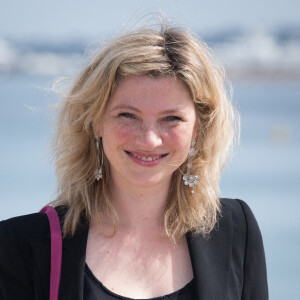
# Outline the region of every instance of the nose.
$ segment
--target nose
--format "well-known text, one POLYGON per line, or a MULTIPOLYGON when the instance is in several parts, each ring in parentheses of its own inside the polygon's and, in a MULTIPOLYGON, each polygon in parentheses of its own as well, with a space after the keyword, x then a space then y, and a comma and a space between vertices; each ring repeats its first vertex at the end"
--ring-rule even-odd
POLYGON ((158 129, 153 126, 143 126, 142 130, 140 130, 136 137, 136 142, 139 146, 145 150, 149 149, 149 150, 157 147, 162 145, 162 137, 160 132, 159 129, 158 129))

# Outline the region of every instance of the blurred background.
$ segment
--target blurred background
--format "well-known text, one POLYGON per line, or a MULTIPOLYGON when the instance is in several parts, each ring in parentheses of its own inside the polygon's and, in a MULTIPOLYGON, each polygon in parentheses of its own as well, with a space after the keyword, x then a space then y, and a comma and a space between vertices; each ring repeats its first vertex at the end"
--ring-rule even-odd
POLYGON ((161 10, 174 24, 190 27, 211 47, 225 68, 233 87, 233 100, 241 115, 241 142, 223 174, 221 184, 222 196, 244 199, 252 208, 260 226, 264 240, 267 261, 270 295, 271 300, 293 299, 300 299, 300 291, 298 287, 300 280, 300 198, 300 83, 300 0, 254 0, 250 1, 236 0, 219 1, 167 0, 156 1, 120 0, 61 1, 55 0, 46 2, 30 0, 25 1, 5 0, 1 2, 0 19, 0 191, 0 220, 36 211, 55 197, 55 176, 49 148, 54 121, 54 111, 51 107, 60 99, 50 89, 56 77, 72 75, 81 68, 87 55, 86 49, 91 49, 106 40, 133 27, 136 21, 147 13, 161 10))

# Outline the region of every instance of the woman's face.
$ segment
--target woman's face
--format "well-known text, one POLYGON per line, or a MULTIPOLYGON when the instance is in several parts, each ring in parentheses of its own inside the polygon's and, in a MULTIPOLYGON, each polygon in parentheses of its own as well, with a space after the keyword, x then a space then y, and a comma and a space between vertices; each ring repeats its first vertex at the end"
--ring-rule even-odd
POLYGON ((102 139, 104 151, 109 162, 112 179, 116 184, 121 183, 132 186, 149 187, 156 185, 169 184, 173 173, 186 159, 192 138, 196 138, 196 116, 194 104, 187 89, 180 80, 169 77, 155 79, 145 76, 127 76, 119 82, 117 87, 109 101, 103 118, 98 127, 98 134, 102 139))

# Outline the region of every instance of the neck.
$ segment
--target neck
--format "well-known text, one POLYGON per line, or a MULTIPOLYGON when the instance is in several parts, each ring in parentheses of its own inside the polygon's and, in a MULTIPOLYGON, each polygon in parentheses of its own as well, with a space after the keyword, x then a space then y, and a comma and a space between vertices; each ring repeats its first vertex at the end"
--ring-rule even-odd
POLYGON ((144 187, 128 186, 128 184, 120 182, 111 184, 111 202, 117 213, 119 220, 120 228, 142 230, 150 227, 164 229, 164 214, 168 198, 170 183, 162 183, 158 185, 149 187, 144 187))

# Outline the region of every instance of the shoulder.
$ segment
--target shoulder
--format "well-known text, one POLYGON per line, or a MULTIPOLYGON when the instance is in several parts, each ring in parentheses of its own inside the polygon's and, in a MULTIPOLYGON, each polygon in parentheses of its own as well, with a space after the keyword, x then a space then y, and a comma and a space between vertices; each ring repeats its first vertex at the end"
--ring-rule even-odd
POLYGON ((224 218, 228 218, 230 217, 232 219, 233 225, 235 224, 249 230, 249 229, 257 231, 260 233, 258 224, 257 223, 256 219, 251 209, 245 201, 238 199, 221 198, 220 201, 221 206, 220 219, 224 218))
MULTIPOLYGON (((14 217, 0 222, 0 239, 7 237, 13 237, 18 240, 23 241, 28 238, 40 239, 41 238, 49 238, 50 234, 50 228, 48 218, 46 214, 38 212, 30 214, 14 217)), ((55 208, 58 214, 58 215, 62 225, 63 223, 64 216, 66 212, 66 207, 59 207, 55 208)))
POLYGON ((31 214, 14 217, 0 222, 0 238, 7 236, 13 235, 16 237, 20 237, 28 235, 35 235, 35 233, 44 231, 44 229, 47 229, 47 216, 43 214, 39 213, 33 213, 31 214))
MULTIPOLYGON (((238 199, 220 198, 220 210, 217 217, 217 221, 213 229, 208 236, 204 236, 208 243, 216 243, 220 245, 230 242, 234 248, 239 250, 244 251, 247 246, 248 240, 253 241, 258 240, 261 244, 262 240, 261 233, 255 217, 250 208, 243 200, 238 199)), ((201 235, 197 237, 201 238, 201 235)))
POLYGON ((4 241, 16 241, 20 245, 26 244, 30 238, 38 239, 47 237, 49 234, 49 224, 48 219, 46 215, 41 213, 35 213, 27 215, 12 218, 0 222, 0 239, 2 246, 4 241))
POLYGON ((263 244, 261 232, 259 226, 255 217, 250 207, 243 200, 237 199, 231 199, 223 198, 220 199, 221 207, 220 217, 217 225, 217 229, 219 225, 222 229, 223 224, 230 224, 229 228, 235 245, 239 247, 248 249, 253 247, 253 250, 255 250, 263 252, 263 244))
POLYGON ((247 203, 240 199, 222 198, 220 198, 221 207, 221 211, 226 211, 230 210, 233 213, 238 215, 242 213, 242 214, 246 212, 248 213, 250 212, 252 213, 250 208, 247 204, 247 203))

